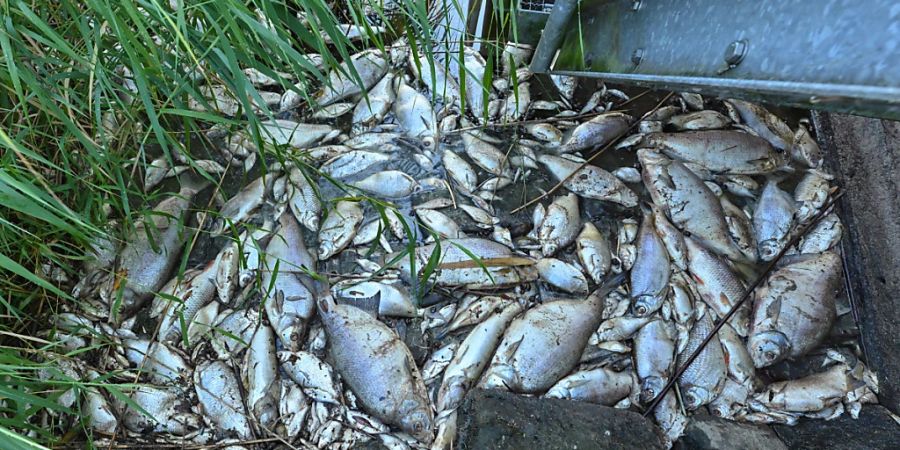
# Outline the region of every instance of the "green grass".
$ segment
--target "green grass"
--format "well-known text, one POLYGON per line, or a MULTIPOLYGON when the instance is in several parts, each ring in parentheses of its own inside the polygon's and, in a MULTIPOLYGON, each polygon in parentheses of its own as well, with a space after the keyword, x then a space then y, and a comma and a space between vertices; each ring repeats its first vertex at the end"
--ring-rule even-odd
MULTIPOLYGON (((66 409, 54 400, 68 390, 102 389, 117 399, 130 384, 115 374, 88 383, 60 375, 43 381, 37 374, 55 359, 73 357, 60 348, 54 335, 39 335, 55 312, 79 309, 67 285, 47 276, 41 268, 48 267, 75 281, 92 242, 106 236, 120 243, 161 196, 158 192, 145 193, 131 180, 140 179, 152 158, 147 149, 158 148, 172 166, 176 151, 190 160, 201 153, 195 144, 211 126, 248 130, 262 149, 259 123, 268 117, 250 114, 232 118, 189 109, 191 99, 209 106, 199 91, 202 85, 223 84, 245 112, 263 101, 242 70, 252 68, 276 79, 283 89, 294 89, 306 100, 324 83, 327 69, 340 69, 339 63, 366 46, 382 49, 404 35, 413 49, 423 50, 428 65, 436 65, 429 14, 424 0, 398 0, 394 14, 381 13, 379 0, 351 2, 351 9, 336 11, 329 6, 344 2, 255 0, 250 1, 82 0, 11 0, 0 3, 0 237, 0 449, 36 448, 92 437, 85 424, 64 422, 60 415, 77 416, 78 403, 66 409), (373 6, 390 30, 377 36, 362 18, 366 6, 373 6), (340 22, 366 26, 368 38, 354 44, 336 27, 340 22), (324 55, 325 70, 316 69, 306 56, 309 52, 324 55), (278 73, 292 74, 297 80, 284 79, 278 73), (120 226, 107 227, 111 218, 120 226), (45 413, 49 423, 37 421, 45 413), (318 30, 330 37, 329 45, 318 30)), ((510 0, 492 0, 495 19, 502 29, 516 28, 510 0)), ((498 66, 502 44, 488 43, 489 66, 498 66)), ((265 149, 280 161, 293 157, 281 149, 265 149)), ((431 258, 424 271, 430 275, 437 262, 431 258)), ((388 205, 371 203, 384 215, 388 205)), ((456 0, 447 0, 448 7, 460 8, 456 0)))

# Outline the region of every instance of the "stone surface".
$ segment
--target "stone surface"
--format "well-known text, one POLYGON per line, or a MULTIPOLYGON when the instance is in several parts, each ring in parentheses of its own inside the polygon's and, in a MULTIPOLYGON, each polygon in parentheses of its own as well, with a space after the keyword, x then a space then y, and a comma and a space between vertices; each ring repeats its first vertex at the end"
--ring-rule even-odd
POLYGON ((900 286, 900 221, 900 123, 889 121, 837 114, 814 113, 813 117, 820 143, 825 154, 829 170, 837 176, 836 181, 845 194, 838 205, 847 230, 843 243, 851 282, 850 287, 860 314, 862 340, 868 363, 878 374, 881 382, 880 402, 895 413, 900 412, 900 304, 896 299, 900 286))
POLYGON ((773 450, 788 449, 785 445, 772 430, 767 426, 740 423, 711 416, 696 415, 691 417, 684 434, 676 443, 674 448, 686 450, 691 449, 731 449, 754 450, 773 450))
POLYGON ((888 410, 878 405, 864 405, 858 419, 854 420, 847 412, 837 419, 829 421, 817 420, 803 420, 797 425, 792 427, 781 425, 774 425, 773 429, 789 448, 799 450, 837 449, 856 450, 884 450, 900 448, 900 425, 891 416, 888 410))
POLYGON ((563 449, 649 449, 664 448, 659 430, 651 421, 634 412, 586 403, 564 400, 527 397, 500 391, 475 390, 469 393, 461 407, 458 450, 505 449, 540 449, 544 450, 563 449))

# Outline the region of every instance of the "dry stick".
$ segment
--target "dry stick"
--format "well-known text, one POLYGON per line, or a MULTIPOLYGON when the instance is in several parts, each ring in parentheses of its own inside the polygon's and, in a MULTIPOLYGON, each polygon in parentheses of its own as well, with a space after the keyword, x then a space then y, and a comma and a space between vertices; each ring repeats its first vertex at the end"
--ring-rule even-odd
POLYGON ((652 413, 668 392, 704 349, 712 339, 716 337, 718 332, 743 305, 754 291, 770 274, 784 255, 793 247, 798 244, 800 239, 804 236, 827 215, 828 211, 842 196, 844 192, 838 192, 800 232, 796 233, 772 261, 768 263, 763 271, 745 291, 741 297, 721 320, 715 325, 713 329, 703 340, 699 346, 676 372, 659 394, 642 414, 645 418, 652 413))
MULTIPOLYGON (((615 144, 618 140, 626 135, 639 125, 640 120, 636 121, 622 133, 614 138, 606 145, 585 161, 576 169, 567 176, 561 180, 549 190, 543 194, 535 198, 521 206, 511 211, 512 215, 547 197, 556 191, 560 188, 586 166, 615 144)), ((642 116, 642 119, 653 113, 661 107, 674 93, 670 91, 654 108, 642 116)))

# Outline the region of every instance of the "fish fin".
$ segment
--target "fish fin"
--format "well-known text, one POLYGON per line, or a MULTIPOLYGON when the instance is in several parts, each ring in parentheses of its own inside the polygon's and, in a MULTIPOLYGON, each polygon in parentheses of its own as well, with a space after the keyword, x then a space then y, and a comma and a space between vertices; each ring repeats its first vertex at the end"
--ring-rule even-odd
POLYGON ((346 304, 362 310, 376 317, 378 316, 381 297, 381 293, 380 291, 369 297, 365 297, 350 299, 338 297, 334 299, 336 304, 346 304))

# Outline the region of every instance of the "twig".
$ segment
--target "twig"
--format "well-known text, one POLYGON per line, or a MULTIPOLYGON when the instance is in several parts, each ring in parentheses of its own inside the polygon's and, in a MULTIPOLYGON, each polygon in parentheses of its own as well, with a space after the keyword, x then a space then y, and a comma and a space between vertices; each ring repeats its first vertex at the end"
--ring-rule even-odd
POLYGON ((668 392, 704 349, 719 331, 744 304, 750 296, 767 278, 785 254, 792 248, 798 244, 800 239, 804 236, 828 214, 829 210, 842 196, 844 192, 838 192, 829 203, 820 209, 816 216, 797 233, 791 239, 777 255, 774 259, 769 262, 763 271, 745 291, 741 297, 732 307, 726 315, 722 317, 712 330, 703 340, 696 350, 688 357, 686 361, 674 374, 658 395, 644 412, 642 416, 646 417, 653 412, 668 392))
MULTIPOLYGON (((561 180, 548 191, 517 208, 512 210, 510 214, 514 214, 536 203, 550 195, 559 189, 580 171, 598 157, 615 144, 621 138, 629 134, 641 121, 637 120, 623 132, 610 141, 610 142, 586 160, 576 169, 567 176, 561 180)), ((641 117, 646 117, 660 108, 674 93, 670 91, 655 107, 641 117)))

